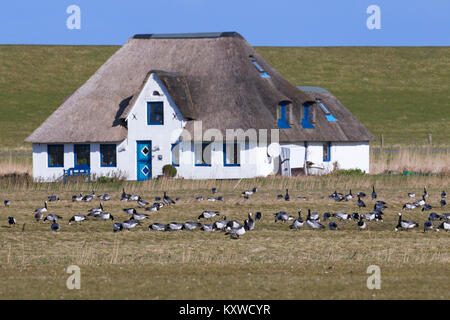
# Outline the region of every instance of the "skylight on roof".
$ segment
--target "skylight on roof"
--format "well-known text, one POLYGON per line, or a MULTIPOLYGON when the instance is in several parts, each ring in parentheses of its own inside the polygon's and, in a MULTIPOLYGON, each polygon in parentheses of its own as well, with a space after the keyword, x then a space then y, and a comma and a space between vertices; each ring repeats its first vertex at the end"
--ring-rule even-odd
POLYGON ((330 122, 338 121, 330 112, 325 106, 320 99, 316 99, 316 101, 322 110, 325 114, 326 115, 326 119, 330 122))
POLYGON ((249 56, 249 60, 251 61, 258 71, 261 77, 264 78, 270 78, 269 74, 262 68, 253 56, 249 56))

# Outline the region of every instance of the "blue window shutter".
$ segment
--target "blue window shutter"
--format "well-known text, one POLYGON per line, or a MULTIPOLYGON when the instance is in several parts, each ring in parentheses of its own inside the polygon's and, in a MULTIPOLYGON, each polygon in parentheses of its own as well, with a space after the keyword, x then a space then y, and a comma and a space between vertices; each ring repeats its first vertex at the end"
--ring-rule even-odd
POLYGON ((314 129, 314 127, 311 123, 310 120, 309 107, 307 104, 303 104, 304 112, 304 116, 302 120, 301 121, 302 127, 305 129, 314 129))
POLYGON ((281 129, 287 129, 292 127, 287 123, 286 112, 286 105, 287 104, 283 103, 279 105, 280 111, 280 117, 277 122, 278 127, 281 129))

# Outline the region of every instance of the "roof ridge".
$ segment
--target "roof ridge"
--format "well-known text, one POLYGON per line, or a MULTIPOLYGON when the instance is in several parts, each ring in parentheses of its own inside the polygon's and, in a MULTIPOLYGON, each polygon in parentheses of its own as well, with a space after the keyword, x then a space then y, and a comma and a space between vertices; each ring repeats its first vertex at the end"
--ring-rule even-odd
POLYGON ((237 32, 231 31, 233 32, 209 32, 187 33, 177 33, 155 34, 136 34, 131 38, 136 39, 186 39, 193 38, 191 39, 205 38, 209 38, 232 37, 243 37, 237 32))

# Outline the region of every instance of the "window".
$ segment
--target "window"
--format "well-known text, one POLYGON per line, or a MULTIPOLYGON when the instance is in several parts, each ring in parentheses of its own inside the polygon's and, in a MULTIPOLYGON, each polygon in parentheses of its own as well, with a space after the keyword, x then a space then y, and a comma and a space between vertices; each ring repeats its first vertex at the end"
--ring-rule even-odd
POLYGON ((292 113, 292 109, 290 104, 283 102, 278 105, 278 110, 277 115, 278 113, 278 119, 277 124, 280 129, 287 129, 292 127, 288 124, 291 120, 292 113))
POLYGON ((337 121, 337 120, 329 111, 325 106, 321 100, 320 99, 316 99, 316 101, 317 103, 325 114, 326 115, 326 119, 330 122, 332 122, 337 121))
POLYGON ((173 143, 171 148, 172 154, 172 165, 178 167, 179 165, 179 142, 178 142, 174 144, 173 143))
POLYGON ((88 144, 80 144, 78 145, 74 145, 75 167, 90 167, 90 145, 88 144))
POLYGON ((116 145, 114 144, 101 144, 100 146, 101 166, 102 167, 115 167, 117 166, 116 153, 116 145))
POLYGON ((223 147, 224 162, 224 166, 240 166, 240 145, 236 143, 231 143, 227 144, 224 144, 223 147))
POLYGON ((253 56, 249 56, 249 60, 251 61, 258 71, 261 77, 264 78, 270 78, 269 74, 262 68, 253 56))
POLYGON ((211 143, 197 143, 199 144, 195 144, 195 166, 211 166, 211 143))
POLYGON ((148 125, 163 125, 164 123, 163 102, 147 102, 147 121, 148 125))
POLYGON ((329 162, 331 158, 331 142, 328 142, 323 144, 323 162, 329 162))
POLYGON ((64 145, 48 145, 47 149, 48 155, 48 167, 64 167, 64 145))
POLYGON ((303 104, 303 108, 304 114, 303 118, 301 120, 302 127, 305 129, 312 129, 315 127, 311 124, 310 119, 310 106, 307 104, 303 104))

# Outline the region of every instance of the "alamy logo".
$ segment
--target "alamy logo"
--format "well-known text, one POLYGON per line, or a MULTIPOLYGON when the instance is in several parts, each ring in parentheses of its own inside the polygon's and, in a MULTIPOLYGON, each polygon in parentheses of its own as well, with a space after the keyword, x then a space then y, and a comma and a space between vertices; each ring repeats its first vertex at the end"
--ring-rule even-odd
POLYGON ((71 274, 68 278, 66 282, 66 285, 69 290, 78 289, 82 288, 81 287, 81 274, 80 267, 75 265, 71 265, 67 268, 66 273, 71 274))
POLYGON ((375 5, 371 5, 367 8, 366 13, 370 15, 367 19, 366 22, 367 28, 370 30, 379 29, 377 30, 381 29, 381 11, 379 6, 375 5))
POLYGON ((375 265, 370 265, 367 269, 366 273, 371 274, 368 278, 367 281, 367 288, 371 290, 376 289, 381 289, 381 271, 379 266, 375 265))
POLYGON ((79 6, 77 5, 71 5, 67 7, 66 12, 66 13, 71 15, 66 19, 66 25, 69 30, 72 30, 77 29, 77 30, 81 29, 81 10, 79 6))

